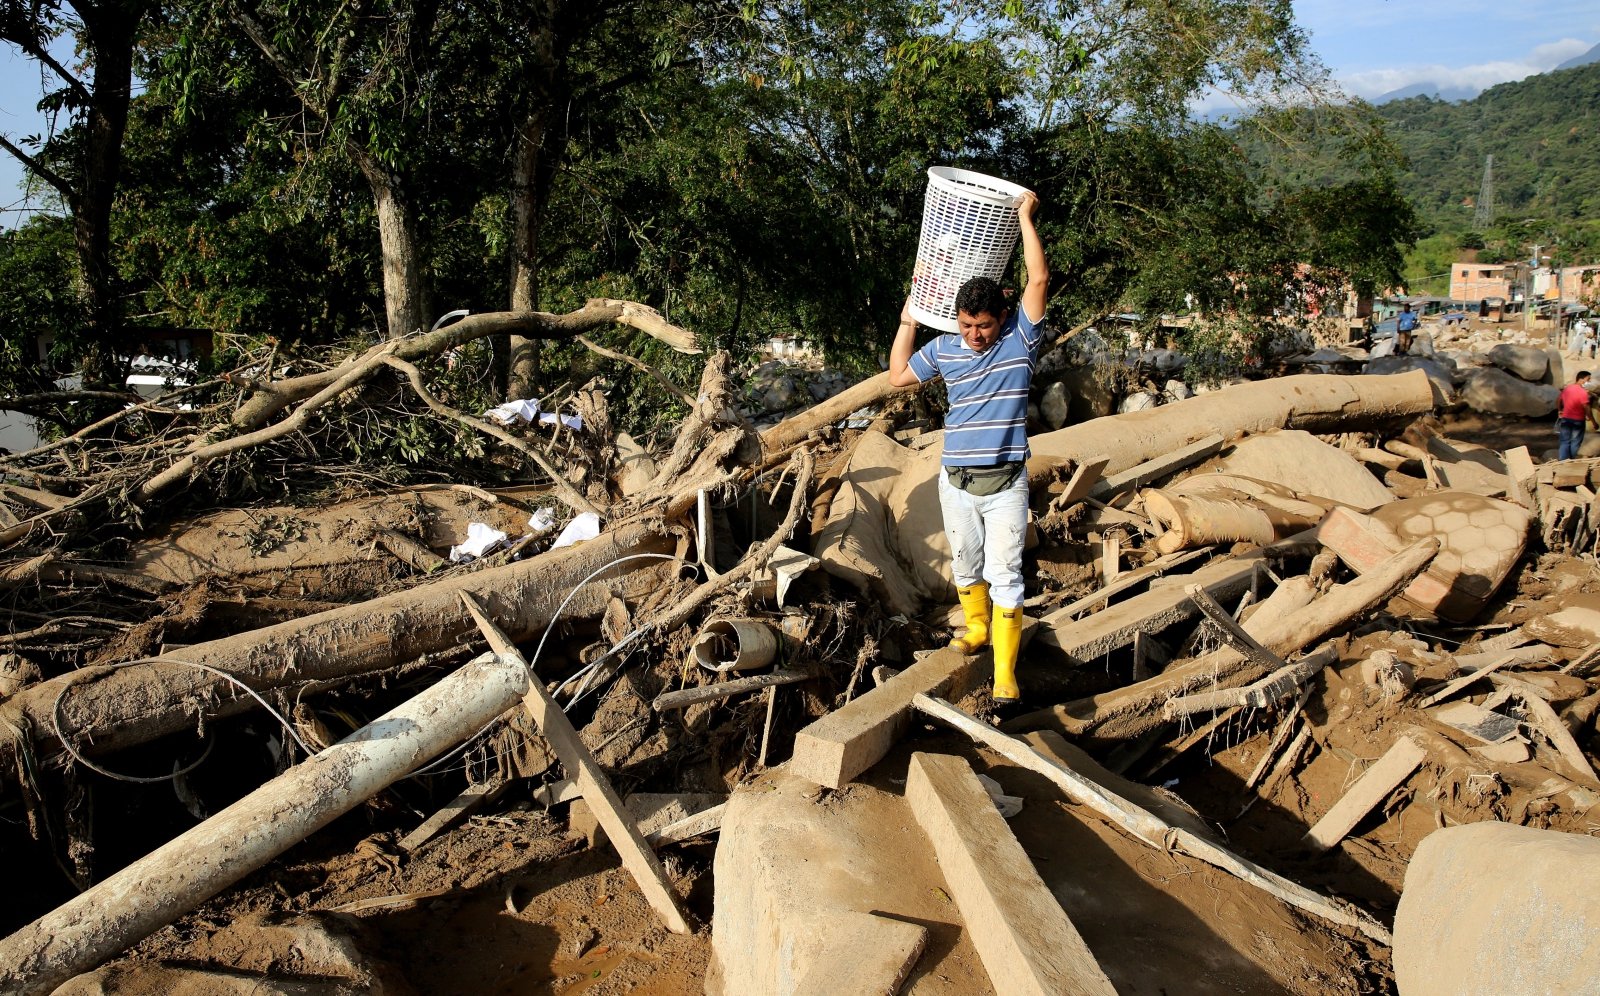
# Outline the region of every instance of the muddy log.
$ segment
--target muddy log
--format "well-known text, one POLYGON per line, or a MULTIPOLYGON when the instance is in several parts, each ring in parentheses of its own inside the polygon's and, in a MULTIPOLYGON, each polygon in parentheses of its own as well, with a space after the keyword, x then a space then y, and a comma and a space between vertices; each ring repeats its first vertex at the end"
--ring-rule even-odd
MULTIPOLYGON (((31 731, 33 756, 46 761, 63 753, 55 717, 77 751, 97 755, 143 743, 194 725, 203 718, 236 714, 255 707, 256 702, 225 679, 193 665, 202 665, 232 675, 259 691, 380 671, 470 639, 476 631, 460 608, 460 592, 468 592, 493 612, 514 639, 525 640, 543 629, 571 590, 613 560, 636 555, 671 553, 673 542, 647 526, 633 523, 578 545, 532 558, 218 640, 197 644, 141 662, 74 672, 35 685, 0 706, 0 777, 14 779, 22 730, 31 731)), ((562 612, 566 619, 599 616, 614 586, 628 599, 660 588, 662 558, 629 561, 598 576, 611 582, 586 586, 562 612)))
MULTIPOLYGON (((528 685, 522 662, 485 654, 334 746, 289 769, 236 803, 0 942, 0 993, 43 994, 122 951, 233 884, 435 756, 463 741, 518 702, 528 685)), ((458 609, 459 622, 472 625, 458 609)))
POLYGON ((1104 472, 1109 477, 1147 459, 1174 451, 1214 433, 1232 441, 1242 435, 1280 429, 1298 429, 1319 433, 1378 428, 1432 411, 1438 399, 1425 373, 1414 371, 1403 374, 1378 376, 1297 375, 1237 385, 1156 408, 1100 418, 1031 438, 1029 474, 1036 484, 1049 477, 1056 465, 1068 462, 1079 463, 1101 453, 1112 457, 1104 472))

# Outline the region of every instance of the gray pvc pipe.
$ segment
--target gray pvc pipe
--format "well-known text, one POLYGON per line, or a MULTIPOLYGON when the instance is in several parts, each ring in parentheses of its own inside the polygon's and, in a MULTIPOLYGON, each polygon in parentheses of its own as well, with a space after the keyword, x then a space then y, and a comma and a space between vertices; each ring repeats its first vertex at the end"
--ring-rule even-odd
POLYGON ((0 993, 48 994, 65 981, 95 967, 209 899, 432 758, 466 740, 521 699, 528 679, 520 664, 485 654, 345 739, 278 776, 244 798, 0 942, 0 993))

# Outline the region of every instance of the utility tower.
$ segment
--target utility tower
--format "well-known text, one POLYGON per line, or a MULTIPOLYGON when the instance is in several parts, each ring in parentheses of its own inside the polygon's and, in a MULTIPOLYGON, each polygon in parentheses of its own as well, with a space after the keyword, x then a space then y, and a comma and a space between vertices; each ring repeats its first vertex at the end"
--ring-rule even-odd
POLYGON ((1481 231, 1490 227, 1494 220, 1493 179, 1493 155, 1487 155, 1479 194, 1476 203, 1473 224, 1474 229, 1481 231))

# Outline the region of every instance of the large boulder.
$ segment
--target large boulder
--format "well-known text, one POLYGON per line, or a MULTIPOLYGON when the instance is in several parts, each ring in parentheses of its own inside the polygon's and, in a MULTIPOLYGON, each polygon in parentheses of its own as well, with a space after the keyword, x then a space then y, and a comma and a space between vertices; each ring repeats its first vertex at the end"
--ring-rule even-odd
POLYGON ((1553 386, 1533 384, 1495 368, 1482 368, 1471 373, 1461 394, 1461 399, 1472 409, 1486 414, 1543 417, 1553 413, 1557 405, 1559 390, 1553 386))
POLYGON ((1513 374, 1523 380, 1534 383, 1544 382, 1549 370, 1549 358, 1544 350, 1531 346, 1503 343, 1490 349, 1487 355, 1490 362, 1499 368, 1513 374))
POLYGON ((1064 385, 1068 407, 1068 418, 1065 424, 1074 424, 1113 414, 1116 407, 1113 372, 1109 365, 1094 364, 1065 368, 1058 373, 1059 382, 1064 385))
POLYGON ((1600 993, 1600 977, 1595 971, 1593 944, 1600 931, 1600 838, 1491 822, 1440 829, 1422 840, 1408 867, 1394 925, 1393 964, 1399 996, 1422 996, 1490 992, 1506 996, 1600 993))
POLYGON ((1418 370, 1424 371, 1435 388, 1440 403, 1449 403, 1455 396, 1455 385, 1451 367, 1436 358, 1406 355, 1399 356, 1389 355, 1369 360, 1362 373, 1374 375, 1389 375, 1418 370))

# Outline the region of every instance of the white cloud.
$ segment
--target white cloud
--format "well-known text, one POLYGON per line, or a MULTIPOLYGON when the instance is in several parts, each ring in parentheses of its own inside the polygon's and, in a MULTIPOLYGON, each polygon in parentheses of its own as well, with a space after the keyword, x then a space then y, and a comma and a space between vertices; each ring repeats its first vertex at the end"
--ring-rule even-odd
POLYGON ((1351 73, 1340 80, 1345 91, 1358 96, 1371 98, 1418 83, 1431 83, 1444 90, 1464 89, 1478 91, 1500 83, 1517 80, 1550 70, 1564 61, 1588 51, 1594 44, 1590 42, 1570 38, 1538 46, 1521 58, 1486 62, 1468 65, 1416 64, 1351 73))

